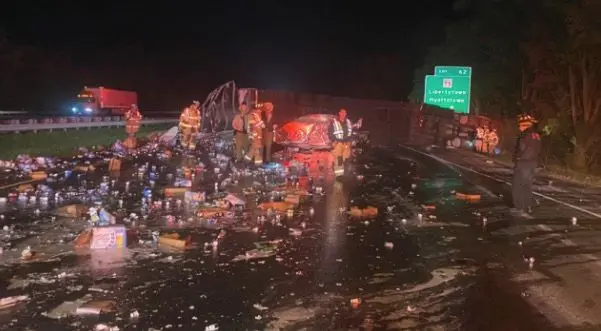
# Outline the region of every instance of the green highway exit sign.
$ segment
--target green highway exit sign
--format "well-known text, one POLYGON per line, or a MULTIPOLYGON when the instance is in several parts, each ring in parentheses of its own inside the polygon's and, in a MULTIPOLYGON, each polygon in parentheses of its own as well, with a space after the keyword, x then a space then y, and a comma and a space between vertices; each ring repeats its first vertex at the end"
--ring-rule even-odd
POLYGON ((425 77, 424 100, 425 104, 431 105, 451 110, 455 112, 469 114, 471 89, 471 76, 472 72, 471 67, 447 66, 435 66, 435 75, 428 75, 425 77))

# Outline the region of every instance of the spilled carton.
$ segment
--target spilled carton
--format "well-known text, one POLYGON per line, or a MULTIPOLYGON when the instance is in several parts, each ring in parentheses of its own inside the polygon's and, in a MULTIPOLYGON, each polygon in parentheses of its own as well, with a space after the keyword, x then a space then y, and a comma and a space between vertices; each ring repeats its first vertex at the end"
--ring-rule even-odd
POLYGON ((79 165, 75 167, 76 172, 77 171, 84 172, 91 172, 95 170, 95 167, 92 165, 79 165))
POLYGON ((202 207, 204 208, 200 208, 197 212, 197 216, 201 218, 212 218, 219 217, 232 216, 230 211, 224 208, 216 207, 202 207))
POLYGON ((108 168, 109 172, 117 172, 121 170, 121 160, 116 158, 112 158, 109 162, 108 168))
POLYGON ((164 193, 165 196, 168 197, 185 197, 186 192, 189 192, 190 190, 189 188, 181 187, 171 187, 169 188, 165 188, 164 193))
POLYGON ((93 233, 92 229, 87 229, 79 234, 74 240, 74 247, 77 249, 82 249, 89 248, 92 240, 93 234, 93 233))
POLYGON ((293 208, 295 206, 294 205, 288 202, 264 202, 260 204, 257 207, 263 210, 268 210, 270 209, 275 210, 281 212, 285 212, 289 209, 293 208))
POLYGON ((456 194, 456 198, 460 200, 463 200, 469 202, 479 202, 481 199, 481 195, 477 194, 465 194, 457 192, 456 194))
POLYGON ((365 208, 353 207, 352 206, 348 212, 349 216, 353 217, 354 218, 374 218, 378 216, 378 209, 375 207, 369 206, 365 208))
POLYGON ((82 217, 87 214, 89 209, 86 205, 80 204, 73 204, 71 205, 63 206, 55 210, 53 213, 57 216, 72 218, 78 218, 82 217))
POLYGON ((170 248, 182 249, 186 249, 190 245, 191 241, 191 237, 189 236, 185 238, 182 238, 179 234, 175 233, 170 233, 172 234, 163 234, 159 237, 158 241, 160 246, 166 246, 170 248))
POLYGON ((300 203, 301 199, 301 195, 295 194, 287 194, 285 198, 285 202, 295 206, 298 206, 300 203))
POLYGON ((46 172, 44 171, 34 171, 36 172, 32 172, 30 176, 31 176, 32 179, 37 181, 39 180, 43 180, 47 179, 48 176, 46 172))

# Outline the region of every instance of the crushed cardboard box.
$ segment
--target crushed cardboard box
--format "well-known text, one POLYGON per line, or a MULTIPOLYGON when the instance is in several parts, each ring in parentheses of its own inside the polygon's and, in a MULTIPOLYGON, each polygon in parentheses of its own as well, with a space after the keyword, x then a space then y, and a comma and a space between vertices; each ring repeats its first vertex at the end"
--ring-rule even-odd
POLYGON ((165 188, 164 191, 164 195, 167 197, 174 197, 179 196, 184 197, 187 191, 188 193, 190 190, 189 188, 179 187, 172 187, 170 188, 165 188))
POLYGON ((109 172, 113 172, 120 171, 121 167, 121 160, 116 158, 112 158, 109 162, 108 168, 109 172))
POLYGON ((36 172, 32 172, 30 176, 31 176, 32 179, 37 181, 38 180, 43 180, 47 179, 48 176, 46 172, 44 171, 34 171, 36 172))
POLYGON ((481 196, 478 194, 465 194, 457 192, 456 194, 456 198, 460 200, 463 200, 469 202, 477 202, 481 200, 481 196))
POLYGON ((158 241, 160 246, 167 246, 173 248, 182 249, 186 249, 189 245, 191 241, 191 237, 189 236, 184 239, 182 239, 180 235, 176 233, 172 233, 170 234, 163 234, 160 236, 158 241))
POLYGON ((88 213, 89 209, 86 205, 80 204, 73 204, 71 205, 63 206, 56 209, 53 213, 54 215, 63 217, 76 218, 82 217, 88 213))
POLYGON ((282 212, 286 212, 289 209, 294 207, 294 205, 288 202, 264 202, 260 204, 257 207, 263 210, 267 210, 271 209, 282 212))
POLYGON ((361 209, 363 208, 355 207, 351 207, 349 211, 348 212, 351 217, 356 218, 372 218, 377 217, 378 213, 378 209, 376 207, 368 206, 368 207, 361 209))

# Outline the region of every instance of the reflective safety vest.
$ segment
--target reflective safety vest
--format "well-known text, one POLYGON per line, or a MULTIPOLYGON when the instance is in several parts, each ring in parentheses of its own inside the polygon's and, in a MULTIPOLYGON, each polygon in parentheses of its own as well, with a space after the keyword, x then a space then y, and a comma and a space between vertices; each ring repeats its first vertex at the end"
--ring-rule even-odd
POLYGON ((333 134, 336 140, 342 140, 345 138, 344 135, 344 130, 342 125, 338 119, 334 119, 333 122, 333 134))
POLYGON ((353 132, 353 125, 350 119, 346 118, 345 120, 345 124, 347 129, 346 136, 347 138, 352 136, 353 132))
POLYGON ((484 137, 485 133, 483 128, 479 127, 476 130, 476 139, 484 139, 484 137))

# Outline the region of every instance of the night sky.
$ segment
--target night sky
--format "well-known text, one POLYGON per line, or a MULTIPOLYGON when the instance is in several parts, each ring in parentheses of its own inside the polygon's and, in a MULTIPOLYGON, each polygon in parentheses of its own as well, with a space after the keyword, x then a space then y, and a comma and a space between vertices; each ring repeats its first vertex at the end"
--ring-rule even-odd
POLYGON ((69 57, 74 66, 89 69, 90 74, 72 83, 134 89, 153 106, 159 107, 184 102, 184 98, 204 98, 211 89, 229 80, 235 80, 242 86, 293 90, 307 92, 364 97, 404 99, 411 88, 413 69, 420 64, 427 47, 442 39, 444 25, 451 14, 451 0, 345 2, 339 1, 216 1, 210 2, 158 1, 154 2, 120 1, 23 1, 4 3, 0 15, 0 28, 6 32, 10 42, 35 46, 46 51, 59 52, 69 57), (377 93, 378 85, 391 78, 379 77, 388 67, 398 79, 393 92, 377 93))

